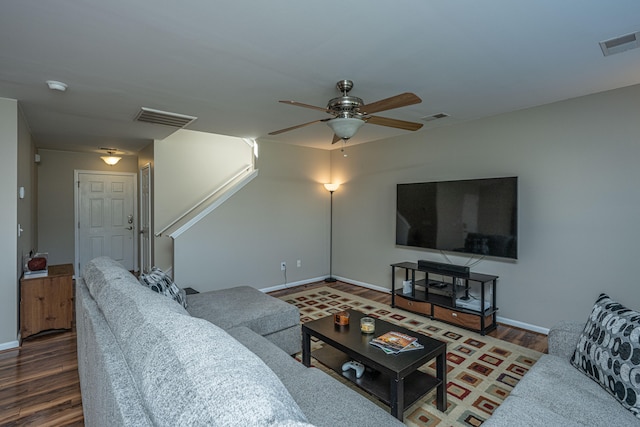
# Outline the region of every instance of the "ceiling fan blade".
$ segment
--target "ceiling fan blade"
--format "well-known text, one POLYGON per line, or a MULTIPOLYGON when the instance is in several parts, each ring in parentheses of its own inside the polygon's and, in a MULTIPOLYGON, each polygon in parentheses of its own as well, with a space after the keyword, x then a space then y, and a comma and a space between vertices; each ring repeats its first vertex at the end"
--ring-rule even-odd
POLYGON ((338 136, 334 134, 332 142, 332 144, 334 144, 342 139, 338 136))
POLYGON ((421 128, 424 124, 419 123, 400 120, 376 116, 372 116, 365 121, 372 124, 390 127, 402 129, 406 130, 415 131, 421 128))
POLYGON ((298 125, 283 129, 271 132, 267 135, 276 135, 293 130, 300 128, 320 122, 323 122, 329 120, 327 119, 320 119, 322 120, 317 120, 310 122, 298 125))
POLYGON ((423 102, 416 94, 406 92, 402 94, 374 102, 360 107, 360 111, 364 114, 369 114, 415 104, 423 102))
POLYGON ((297 106, 312 109, 325 112, 328 112, 326 108, 319 107, 294 101, 288 100, 281 100, 278 102, 295 106, 297 106))

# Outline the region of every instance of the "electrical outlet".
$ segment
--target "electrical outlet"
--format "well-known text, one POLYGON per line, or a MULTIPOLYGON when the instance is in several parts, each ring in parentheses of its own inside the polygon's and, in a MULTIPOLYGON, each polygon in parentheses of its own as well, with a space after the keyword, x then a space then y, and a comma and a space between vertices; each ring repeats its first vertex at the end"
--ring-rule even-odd
POLYGON ((301 266, 301 260, 297 260, 297 267, 300 268, 301 266))
POLYGON ((286 263, 287 262, 283 261, 280 263, 281 271, 285 271, 286 269, 286 263))

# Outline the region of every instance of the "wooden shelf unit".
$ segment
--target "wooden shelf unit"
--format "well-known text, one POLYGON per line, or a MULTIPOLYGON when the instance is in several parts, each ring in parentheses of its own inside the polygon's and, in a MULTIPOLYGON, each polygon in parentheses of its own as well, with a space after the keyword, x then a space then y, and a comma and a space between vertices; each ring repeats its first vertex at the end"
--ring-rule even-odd
POLYGON ((449 323, 478 332, 484 335, 497 327, 496 287, 498 276, 475 273, 468 274, 418 268, 418 264, 410 262, 392 263, 392 296, 391 307, 397 307, 429 317, 433 319, 449 323), (460 306, 457 300, 462 297, 470 298, 470 289, 480 290, 479 305, 477 310, 460 306), (405 280, 411 280, 411 293, 403 294, 403 287, 396 289, 396 268, 405 270, 405 280), (491 303, 488 307, 483 307, 488 295, 491 303), (424 275, 424 278, 416 278, 416 273, 424 275))
POLYGON ((44 277, 27 278, 23 277, 20 281, 20 323, 21 341, 28 337, 47 330, 71 329, 73 318, 73 264, 64 264, 62 265, 53 265, 48 267, 48 275, 44 277))

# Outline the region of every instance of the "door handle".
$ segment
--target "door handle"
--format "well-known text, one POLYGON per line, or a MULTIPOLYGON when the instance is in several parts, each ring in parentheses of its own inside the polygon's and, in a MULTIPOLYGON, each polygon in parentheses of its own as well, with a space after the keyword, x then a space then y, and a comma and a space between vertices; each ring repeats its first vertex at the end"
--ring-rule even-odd
POLYGON ((126 228, 128 230, 133 230, 134 228, 132 225, 126 228))

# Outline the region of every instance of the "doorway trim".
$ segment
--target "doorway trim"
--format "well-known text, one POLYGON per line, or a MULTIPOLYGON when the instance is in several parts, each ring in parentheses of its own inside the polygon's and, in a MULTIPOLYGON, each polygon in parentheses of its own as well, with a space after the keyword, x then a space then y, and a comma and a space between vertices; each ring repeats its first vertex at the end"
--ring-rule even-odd
POLYGON ((153 265, 154 260, 153 251, 154 236, 153 229, 152 200, 153 199, 152 178, 152 166, 150 162, 142 166, 139 171, 140 176, 139 195, 140 202, 138 218, 139 226, 138 230, 139 236, 139 245, 140 273, 146 273, 145 268, 149 266, 149 270, 153 265), (143 220, 146 220, 148 227, 147 231, 148 235, 147 239, 149 247, 146 251, 148 252, 148 259, 144 258, 145 250, 145 245, 143 231, 143 220), (143 192, 143 179, 145 171, 147 171, 148 177, 148 194, 145 200, 143 192), (146 209, 147 214, 145 219, 143 217, 145 210, 145 205, 148 205, 146 209))
MULTIPOLYGON (((92 174, 118 176, 128 176, 132 177, 133 183, 133 209, 137 216, 138 214, 138 178, 137 173, 129 172, 118 172, 99 170, 74 170, 74 181, 73 183, 74 193, 74 272, 76 277, 80 276, 79 262, 80 258, 79 253, 79 228, 80 214, 79 191, 79 174, 92 174)), ((134 266, 134 271, 139 271, 139 266, 138 262, 139 258, 138 243, 138 238, 133 238, 134 266)))

